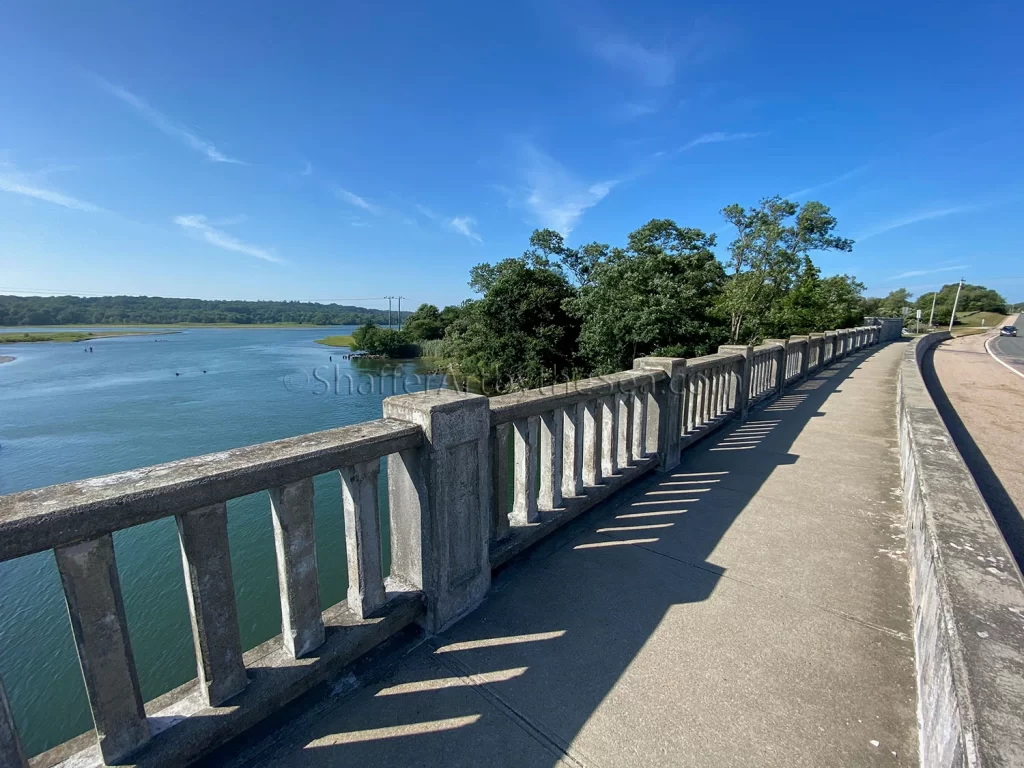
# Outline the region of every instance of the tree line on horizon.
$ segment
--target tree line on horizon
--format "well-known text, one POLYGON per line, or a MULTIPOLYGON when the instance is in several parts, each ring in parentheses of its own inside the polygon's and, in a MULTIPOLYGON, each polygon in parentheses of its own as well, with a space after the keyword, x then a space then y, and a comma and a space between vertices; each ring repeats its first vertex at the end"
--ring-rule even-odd
MULTIPOLYGON (((534 230, 524 255, 472 267, 469 285, 480 297, 443 309, 424 303, 409 317, 402 331, 365 327, 356 338, 356 348, 387 355, 426 342, 460 374, 480 380, 488 391, 501 392, 631 368, 633 359, 649 355, 691 357, 714 353, 722 343, 756 344, 765 340, 859 325, 865 315, 904 317, 911 295, 903 288, 884 298, 865 298, 863 283, 846 274, 823 277, 810 254, 822 251, 851 252, 854 241, 836 234, 837 221, 827 206, 815 200, 801 204, 773 196, 748 209, 734 203, 721 211, 735 231, 725 264, 715 256, 716 235, 680 225, 669 219, 653 219, 628 235, 623 247, 594 242, 573 249, 558 232, 548 229, 534 230)), ((959 311, 1003 309, 1005 302, 994 290, 964 285, 959 311)), ((939 292, 935 318, 947 322, 952 303, 948 285, 939 292)), ((931 303, 931 294, 924 294, 916 303, 931 303)))
MULTIPOLYGON (((28 296, 0 295, 0 326, 21 326, 133 324, 213 324, 217 323, 258 324, 288 323, 322 325, 357 325, 367 323, 385 323, 388 319, 389 311, 355 306, 293 301, 250 301, 212 300, 135 296, 80 297, 76 296, 28 296)), ((393 312, 393 321, 398 322, 398 312, 393 312)), ((401 317, 408 317, 411 313, 404 311, 401 317)))

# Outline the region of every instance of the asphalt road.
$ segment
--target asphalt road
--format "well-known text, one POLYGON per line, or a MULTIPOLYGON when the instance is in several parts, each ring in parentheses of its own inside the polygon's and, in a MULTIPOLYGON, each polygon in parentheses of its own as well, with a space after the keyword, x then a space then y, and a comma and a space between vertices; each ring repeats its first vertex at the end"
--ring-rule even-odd
POLYGON ((1007 337, 997 336, 992 339, 989 346, 993 353, 1001 360, 1012 366, 1024 375, 1024 330, 1018 324, 1018 331, 1021 335, 1014 337, 1007 337))

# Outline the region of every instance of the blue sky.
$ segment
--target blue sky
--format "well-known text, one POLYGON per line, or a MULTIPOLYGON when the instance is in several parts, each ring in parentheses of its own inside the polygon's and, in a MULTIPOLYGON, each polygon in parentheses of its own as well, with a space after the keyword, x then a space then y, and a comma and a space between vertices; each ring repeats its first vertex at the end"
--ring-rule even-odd
POLYGON ((470 266, 522 253, 532 228, 553 227, 575 244, 597 240, 621 245, 629 231, 656 216, 719 233, 723 248, 730 238, 717 211, 732 202, 750 205, 771 194, 824 201, 839 218, 840 233, 858 240, 853 253, 817 256, 824 273, 852 272, 877 296, 903 285, 918 293, 962 277, 999 289, 1009 300, 1024 300, 1024 263, 1019 233, 1024 195, 1024 68, 1020 38, 1024 9, 1019 3, 787 3, 569 2, 329 4, 56 2, 17 0, 0 5, 0 291, 359 301, 390 294, 442 304, 463 300, 470 266))

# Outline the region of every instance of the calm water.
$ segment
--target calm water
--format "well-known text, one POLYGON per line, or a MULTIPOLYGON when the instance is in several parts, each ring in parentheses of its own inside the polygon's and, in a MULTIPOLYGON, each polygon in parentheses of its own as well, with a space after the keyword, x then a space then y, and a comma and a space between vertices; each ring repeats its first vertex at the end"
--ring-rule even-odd
MULTIPOLYGON (((16 361, 0 365, 0 495, 380 418, 382 397, 397 392, 444 386, 441 378, 419 375, 417 362, 342 361, 339 351, 315 344, 315 338, 352 331, 352 327, 309 330, 192 329, 164 335, 109 338, 83 343, 43 343, 0 345, 0 355, 14 356, 16 361)), ((35 754, 93 727, 52 552, 0 564, 0 672, 27 750, 35 754)), ((175 524, 170 518, 116 533, 114 541, 129 627, 144 698, 150 699, 196 676, 196 668, 175 524)), ((229 535, 243 645, 248 649, 280 632, 280 610, 268 497, 264 492, 228 503, 229 535)), ((347 583, 339 477, 334 473, 316 478, 316 525, 322 603, 325 608, 345 598, 347 583)), ((382 511, 385 556, 388 560, 386 509, 382 511)))

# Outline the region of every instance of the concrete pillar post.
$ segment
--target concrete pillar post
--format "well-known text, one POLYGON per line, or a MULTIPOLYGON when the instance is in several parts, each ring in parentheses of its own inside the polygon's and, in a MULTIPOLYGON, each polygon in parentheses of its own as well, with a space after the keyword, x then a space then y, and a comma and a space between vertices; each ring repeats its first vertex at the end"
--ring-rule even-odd
POLYGON ((378 458, 341 468, 342 491, 348 583, 347 597, 348 607, 360 618, 366 619, 386 603, 386 597, 383 579, 378 489, 380 462, 378 458))
POLYGON ((540 416, 540 466, 539 507, 546 510, 551 510, 562 506, 562 475, 564 462, 563 449, 564 409, 558 408, 540 416))
POLYGON ((324 642, 325 634, 320 607, 318 572, 315 541, 313 504, 314 492, 312 477, 269 490, 275 543, 281 604, 283 646, 296 659, 313 651, 324 642))
POLYGON ((3 686, 0 680, 0 766, 15 768, 27 768, 28 764, 19 738, 3 686))
POLYGON ((781 396, 785 387, 788 358, 788 340, 784 339, 766 339, 764 343, 767 344, 778 345, 779 349, 776 350, 773 356, 776 362, 773 386, 774 391, 781 396))
POLYGON ((54 550, 100 749, 104 763, 117 764, 149 740, 150 732, 142 700, 123 604, 111 535, 107 534, 96 539, 54 550))
POLYGON ((438 632, 481 604, 490 586, 488 502, 491 491, 491 465, 489 438, 490 416, 487 397, 445 390, 435 390, 421 393, 388 397, 383 404, 384 416, 417 424, 424 432, 423 446, 388 456, 388 477, 392 538, 392 577, 425 592, 428 610, 422 622, 427 632, 438 632))
POLYGON ((664 472, 672 470, 679 464, 682 422, 681 423, 682 389, 685 378, 686 362, 685 358, 647 357, 634 359, 634 369, 652 368, 662 370, 667 374, 666 378, 653 384, 651 397, 648 404, 648 440, 656 439, 657 451, 659 460, 658 470, 664 472))
POLYGON ((178 515, 177 520, 195 646, 200 690, 209 706, 218 706, 244 689, 247 683, 242 654, 228 540, 226 503, 219 503, 178 515))
POLYGON ((584 416, 586 410, 583 401, 563 408, 563 422, 562 431, 563 435, 562 472, 562 497, 575 497, 583 495, 584 416))
POLYGON ((751 345, 723 345, 718 348, 720 354, 741 354, 744 358, 736 374, 735 386, 735 407, 741 421, 747 420, 749 411, 749 401, 751 385, 753 350, 751 345))

